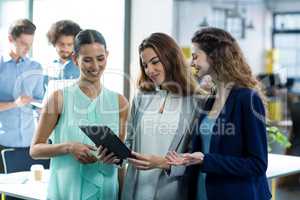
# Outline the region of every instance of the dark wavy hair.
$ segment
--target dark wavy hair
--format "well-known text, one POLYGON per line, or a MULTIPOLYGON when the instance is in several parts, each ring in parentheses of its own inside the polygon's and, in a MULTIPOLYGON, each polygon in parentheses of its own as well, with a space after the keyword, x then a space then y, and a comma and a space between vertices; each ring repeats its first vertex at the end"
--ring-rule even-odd
POLYGON ((185 96, 195 94, 204 94, 205 92, 201 89, 199 87, 196 81, 191 73, 183 55, 182 51, 173 38, 163 33, 152 33, 149 37, 143 40, 139 47, 139 53, 140 57, 139 61, 140 65, 140 75, 138 79, 138 88, 142 91, 148 92, 155 91, 155 85, 152 81, 146 74, 141 58, 141 53, 147 48, 152 48, 158 57, 164 68, 166 76, 166 80, 164 82, 161 86, 164 89, 168 90, 169 92, 185 96))
POLYGON ((48 42, 52 44, 54 47, 59 37, 61 37, 63 35, 67 36, 71 36, 75 37, 81 30, 80 26, 76 23, 70 20, 62 20, 58 21, 53 24, 52 25, 47 33, 48 42))

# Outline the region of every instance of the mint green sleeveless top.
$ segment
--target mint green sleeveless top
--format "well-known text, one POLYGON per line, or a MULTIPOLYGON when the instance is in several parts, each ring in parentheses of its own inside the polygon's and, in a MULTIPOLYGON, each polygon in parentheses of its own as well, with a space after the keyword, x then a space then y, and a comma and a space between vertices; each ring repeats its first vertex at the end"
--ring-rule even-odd
MULTIPOLYGON (((98 162, 91 164, 82 164, 76 160, 74 156, 70 154, 67 154, 51 158, 50 171, 50 177, 47 196, 47 199, 54 200, 116 200, 118 197, 118 189, 119 191, 117 169, 114 165, 108 165, 98 162)), ((68 142, 79 142, 85 144, 94 145, 92 141, 79 129, 79 125, 105 125, 109 127, 117 134, 119 134, 119 105, 118 94, 111 91, 105 88, 104 87, 97 98, 92 100, 82 92, 77 84, 71 86, 63 89, 63 109, 58 122, 51 136, 53 144, 56 144, 68 142)))

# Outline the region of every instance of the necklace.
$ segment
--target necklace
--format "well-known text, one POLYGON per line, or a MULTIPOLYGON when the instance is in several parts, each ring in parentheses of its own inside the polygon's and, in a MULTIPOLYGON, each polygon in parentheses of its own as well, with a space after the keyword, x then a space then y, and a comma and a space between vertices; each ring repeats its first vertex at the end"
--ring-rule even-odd
POLYGON ((166 95, 164 96, 166 97, 164 97, 158 112, 161 114, 165 111, 164 110, 166 102, 169 92, 167 91, 166 95))

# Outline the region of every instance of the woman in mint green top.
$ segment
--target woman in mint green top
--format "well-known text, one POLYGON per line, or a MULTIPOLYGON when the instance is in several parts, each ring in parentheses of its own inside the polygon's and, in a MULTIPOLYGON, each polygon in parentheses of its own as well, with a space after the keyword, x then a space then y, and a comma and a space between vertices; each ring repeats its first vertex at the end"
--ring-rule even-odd
POLYGON ((118 135, 121 140, 124 140, 128 104, 126 98, 103 87, 100 80, 102 74, 105 68, 108 54, 105 41, 102 35, 98 32, 94 30, 84 30, 79 33, 75 39, 74 59, 77 65, 80 69, 80 77, 77 83, 73 85, 53 93, 47 102, 43 110, 36 134, 30 150, 31 156, 35 158, 47 157, 51 157, 50 173, 50 177, 47 195, 47 199, 56 200, 104 200, 108 199, 117 200, 119 195, 119 181, 122 181, 123 168, 118 169, 115 164, 120 160, 112 153, 108 154, 106 150, 100 146, 97 150, 93 143, 78 127, 82 125, 105 125, 109 127, 118 135), (52 139, 53 144, 46 144, 49 137, 52 139))

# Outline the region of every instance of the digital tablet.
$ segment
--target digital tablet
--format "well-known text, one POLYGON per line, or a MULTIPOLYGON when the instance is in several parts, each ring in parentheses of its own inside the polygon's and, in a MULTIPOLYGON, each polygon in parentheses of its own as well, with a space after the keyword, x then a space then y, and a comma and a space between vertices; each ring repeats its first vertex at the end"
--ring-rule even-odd
POLYGON ((127 148, 127 147, 119 138, 109 127, 105 126, 79 126, 80 129, 93 141, 96 146, 97 147, 102 146, 108 149, 110 151, 108 152, 113 152, 118 158, 122 159, 126 159, 131 156, 131 150, 127 148))

